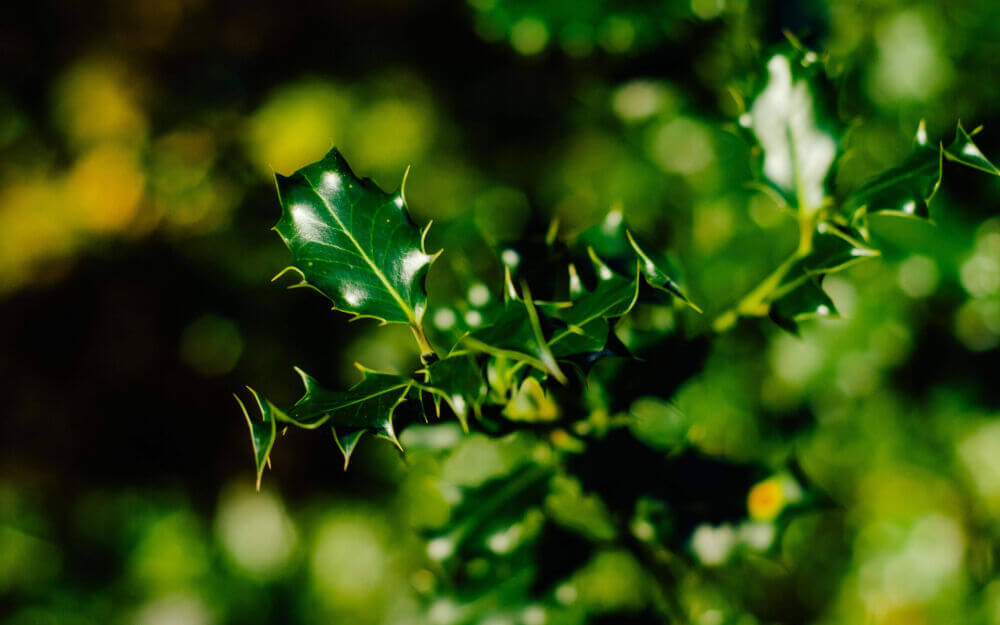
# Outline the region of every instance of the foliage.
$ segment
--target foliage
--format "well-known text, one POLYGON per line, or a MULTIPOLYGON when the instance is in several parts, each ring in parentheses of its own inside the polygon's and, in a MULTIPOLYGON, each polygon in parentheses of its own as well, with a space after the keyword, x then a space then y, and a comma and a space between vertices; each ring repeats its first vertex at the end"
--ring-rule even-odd
MULTIPOLYGON (((329 424, 346 465, 365 432, 389 439, 405 452, 417 476, 445 495, 447 512, 425 526, 425 553, 441 581, 426 590, 428 616, 435 622, 462 624, 497 618, 519 623, 582 623, 596 614, 644 610, 683 623, 692 609, 678 580, 727 560, 735 550, 767 554, 794 520, 830 504, 828 496, 802 471, 793 452, 756 485, 745 477, 735 481, 746 494, 746 512, 736 526, 714 526, 710 500, 646 486, 637 489, 598 480, 608 444, 630 441, 635 459, 619 453, 610 460, 630 463, 642 456, 663 472, 680 463, 695 471, 747 472, 737 460, 708 460, 689 450, 703 399, 692 400, 693 386, 674 398, 679 408, 628 389, 629 377, 646 364, 633 353, 662 353, 681 328, 698 328, 701 311, 658 257, 640 244, 617 207, 602 222, 564 239, 554 222, 534 245, 514 244, 499 252, 504 274, 470 279, 469 288, 493 282, 502 290, 451 306, 476 312, 451 332, 427 333, 423 313, 440 305, 429 301, 424 278, 434 259, 423 247, 430 223, 421 232, 410 219, 402 190, 387 195, 370 180, 356 178, 336 148, 323 159, 276 181, 283 215, 275 228, 294 256, 300 286, 314 288, 344 313, 410 327, 424 366, 407 376, 361 369, 363 380, 345 392, 328 391, 300 370, 306 393, 289 409, 278 408, 251 389, 258 416, 244 410, 252 435, 258 480, 268 464, 278 425, 312 429, 329 424), (564 533, 593 553, 552 586, 539 587, 537 569, 541 539, 553 532, 564 533), (449 424, 411 425, 399 442, 392 417, 402 408, 426 422, 442 418, 442 400, 458 420, 465 437, 445 434, 449 424), (633 593, 615 594, 606 604, 587 577, 608 566, 629 581, 633 593), (649 327, 644 321, 651 315, 669 317, 670 323, 649 327), (677 551, 687 544, 694 559, 677 551)), ((742 96, 737 128, 749 140, 758 165, 757 189, 773 198, 798 224, 798 246, 775 270, 706 328, 704 340, 721 340, 741 317, 768 317, 781 328, 797 335, 810 319, 836 317, 837 306, 823 288, 824 278, 882 255, 868 222, 876 214, 930 220, 929 204, 940 189, 946 162, 1000 176, 966 130, 959 123, 953 143, 931 144, 921 122, 910 157, 854 189, 833 191, 833 177, 845 153, 839 124, 825 116, 826 60, 795 41, 771 55, 757 90, 742 96)), ((710 378, 701 381, 701 393, 723 393, 710 378)))

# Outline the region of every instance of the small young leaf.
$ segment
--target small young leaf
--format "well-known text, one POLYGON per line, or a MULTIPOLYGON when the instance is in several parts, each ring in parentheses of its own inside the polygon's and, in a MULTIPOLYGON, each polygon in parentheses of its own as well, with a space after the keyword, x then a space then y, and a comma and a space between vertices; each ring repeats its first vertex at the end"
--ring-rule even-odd
POLYGON ((335 147, 321 160, 296 171, 291 177, 275 176, 283 214, 275 228, 293 254, 295 263, 291 268, 303 276, 298 286, 310 286, 330 298, 336 309, 361 317, 371 317, 386 322, 408 323, 419 329, 426 306, 425 275, 435 256, 426 253, 421 232, 412 222, 406 210, 403 187, 394 194, 386 194, 369 179, 358 179, 335 147))

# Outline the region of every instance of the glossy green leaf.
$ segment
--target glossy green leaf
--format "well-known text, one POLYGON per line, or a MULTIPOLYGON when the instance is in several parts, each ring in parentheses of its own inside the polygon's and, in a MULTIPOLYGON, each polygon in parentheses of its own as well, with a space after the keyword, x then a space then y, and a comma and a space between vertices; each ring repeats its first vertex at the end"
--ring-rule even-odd
POLYGON ((305 387, 305 393, 287 412, 289 422, 302 428, 313 429, 328 423, 332 428, 335 440, 344 456, 345 469, 362 435, 367 432, 389 440, 402 450, 391 421, 395 410, 406 397, 415 381, 400 376, 376 372, 360 367, 363 377, 360 382, 346 391, 332 391, 322 388, 313 377, 297 369, 305 387))
POLYGON ((508 282, 508 298, 503 311, 492 325, 477 330, 464 337, 463 342, 472 349, 492 355, 522 361, 540 370, 547 372, 560 381, 565 381, 565 377, 559 368, 543 332, 539 315, 534 302, 526 290, 524 301, 510 291, 514 287, 508 282))
POLYGON ((436 256, 425 253, 422 232, 413 224, 406 210, 403 186, 394 194, 385 193, 370 180, 357 178, 337 149, 333 149, 321 160, 296 171, 291 177, 275 176, 283 214, 275 228, 294 256, 294 265, 287 270, 294 270, 303 277, 297 286, 311 286, 330 299, 336 309, 361 317, 371 317, 386 322, 408 323, 416 329, 420 328, 426 305, 424 277, 436 256))
POLYGON ((392 424, 393 413, 399 404, 404 401, 415 381, 400 376, 375 372, 359 366, 363 376, 360 382, 346 391, 330 391, 321 387, 316 380, 296 367, 304 385, 306 393, 288 410, 279 409, 251 389, 262 416, 262 423, 258 424, 245 413, 250 427, 259 480, 274 441, 273 431, 277 421, 305 429, 315 429, 325 425, 331 426, 336 444, 343 454, 345 471, 352 454, 364 433, 371 433, 391 441, 402 450, 392 424), (273 430, 269 435, 267 426, 273 430))
POLYGON ((639 268, 649 285, 655 289, 668 293, 679 299, 694 310, 700 313, 701 309, 690 300, 677 283, 666 274, 639 246, 630 231, 626 231, 628 241, 639 261, 639 268))
MULTIPOLYGON (((960 121, 957 126, 954 140, 944 151, 945 159, 994 175, 1000 176, 1000 169, 985 157, 981 150, 972 139, 972 135, 966 132, 960 121)), ((972 134, 977 134, 979 129, 975 129, 972 134)))
POLYGON ((571 306, 554 309, 553 315, 565 323, 566 327, 555 331, 549 342, 553 354, 559 359, 581 354, 601 351, 607 343, 611 327, 610 320, 627 314, 635 304, 639 292, 638 269, 633 279, 626 279, 616 274, 590 250, 590 255, 597 278, 596 286, 591 290, 586 290, 574 266, 570 265, 570 284, 571 306))
POLYGON ((880 251, 869 246, 860 240, 849 228, 822 221, 818 226, 812 238, 811 251, 808 255, 797 262, 790 272, 793 277, 802 273, 813 275, 831 273, 843 270, 854 265, 881 256, 880 251))
POLYGON ((430 393, 433 397, 436 406, 439 412, 441 399, 446 402, 458 418, 464 430, 468 431, 468 418, 470 410, 478 415, 486 396, 486 385, 480 367, 469 354, 458 353, 436 361, 424 368, 425 382, 419 385, 421 389, 430 393))
POLYGON ((699 313, 699 308, 691 301, 680 287, 651 255, 642 249, 628 228, 621 207, 616 207, 609 212, 603 222, 584 231, 577 236, 576 241, 582 255, 595 255, 619 274, 623 276, 635 275, 636 262, 647 284, 653 288, 676 297, 699 313))

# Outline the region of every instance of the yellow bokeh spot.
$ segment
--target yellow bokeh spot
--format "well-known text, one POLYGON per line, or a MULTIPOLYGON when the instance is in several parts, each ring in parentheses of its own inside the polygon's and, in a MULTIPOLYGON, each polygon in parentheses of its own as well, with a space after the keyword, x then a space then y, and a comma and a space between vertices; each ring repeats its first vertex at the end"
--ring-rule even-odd
POLYGON ((25 180, 8 186, 0 193, 0 286, 0 291, 15 288, 31 279, 36 264, 48 258, 67 253, 73 248, 76 239, 73 227, 67 222, 61 185, 53 185, 48 179, 38 178, 25 180))
POLYGON ((139 164, 138 154, 133 150, 116 145, 106 144, 92 150, 75 163, 67 178, 66 199, 74 207, 81 222, 85 228, 99 232, 112 232, 124 230, 136 215, 145 188, 145 175, 139 164))
POLYGON ((335 86, 326 81, 310 80, 285 86, 271 94, 250 121, 248 132, 251 150, 254 161, 262 173, 269 177, 273 171, 287 175, 305 165, 319 159, 336 143, 342 141, 340 134, 349 99, 335 86))
POLYGON ((369 107, 359 120, 355 158, 359 168, 405 166, 423 154, 429 145, 433 119, 431 111, 424 105, 413 102, 396 99, 386 99, 375 103, 369 107))
POLYGON ((139 97, 134 80, 130 80, 125 69, 115 62, 105 59, 93 59, 78 63, 59 79, 54 96, 55 116, 57 121, 72 142, 82 147, 100 141, 113 140, 135 143, 142 142, 146 137, 148 126, 145 114, 139 105, 139 97))
POLYGON ((787 502, 781 482, 778 478, 770 478, 754 486, 748 494, 747 505, 750 516, 755 520, 768 521, 777 517, 787 502))

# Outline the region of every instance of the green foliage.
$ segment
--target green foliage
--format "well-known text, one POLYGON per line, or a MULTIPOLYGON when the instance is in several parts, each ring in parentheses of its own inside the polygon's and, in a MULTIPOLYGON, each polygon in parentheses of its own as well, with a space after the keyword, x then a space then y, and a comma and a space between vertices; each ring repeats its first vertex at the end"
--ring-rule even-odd
POLYGON ((876 176, 840 200, 832 190, 832 179, 846 153, 839 147, 842 139, 838 124, 828 117, 823 103, 832 99, 832 86, 820 97, 819 86, 833 84, 825 66, 827 61, 792 39, 790 48, 773 54, 767 62, 767 81, 747 99, 737 93, 739 103, 750 102, 739 117, 739 125, 746 130, 757 157, 758 186, 797 218, 799 233, 798 245, 788 258, 732 308, 715 319, 714 328, 720 331, 728 330, 741 316, 769 316, 784 328, 794 331, 796 320, 835 315, 834 307, 822 290, 822 277, 880 255, 880 250, 872 244, 867 215, 876 213, 930 219, 929 204, 941 186, 945 160, 998 176, 1000 171, 985 157, 959 122, 952 144, 930 146, 923 121, 917 132, 913 153, 898 166, 876 176))
MULTIPOLYGON (((946 161, 1000 176, 960 124, 952 144, 932 146, 921 123, 912 156, 853 190, 835 189, 836 173, 846 155, 842 125, 829 116, 830 80, 823 57, 794 43, 766 61, 766 78, 737 118, 757 160, 757 187, 795 218, 798 245, 759 285, 707 325, 663 260, 638 243, 619 207, 573 236, 561 238, 555 225, 534 242, 535 256, 502 247, 503 274, 468 276, 467 287, 483 290, 477 302, 429 302, 423 279, 435 257, 425 252, 422 233, 411 221, 402 193, 385 194, 369 180, 357 180, 337 150, 288 178, 276 177, 283 213, 276 229, 292 252, 301 281, 331 299, 338 311, 410 326, 424 365, 405 376, 362 369, 363 380, 345 392, 328 391, 300 370, 306 392, 291 408, 280 409, 251 390, 260 418, 248 415, 259 484, 280 424, 306 429, 330 425, 346 466, 365 432, 388 439, 403 451, 392 421, 397 408, 406 402, 426 425, 412 425, 404 439, 414 442, 407 456, 414 485, 443 499, 443 509, 422 521, 428 565, 442 581, 425 594, 436 623, 481 623, 487 615, 521 623, 583 623, 592 614, 646 610, 683 622, 692 602, 674 582, 695 567, 716 565, 739 553, 765 553, 779 543, 776 536, 803 511, 825 504, 825 496, 801 471, 788 450, 774 462, 745 468, 733 451, 733 440, 759 437, 746 420, 747 379, 726 370, 685 383, 670 404, 671 391, 653 387, 648 396, 634 389, 636 371, 653 366, 632 354, 664 362, 672 357, 668 341, 703 331, 702 340, 720 340, 743 317, 768 317, 782 329, 798 335, 815 319, 838 317, 837 305, 824 288, 826 277, 882 255, 881 241, 871 233, 867 217, 876 213, 930 219, 929 204, 939 190, 946 161), (639 486, 601 483, 601 446, 623 438, 633 444, 632 453, 669 472, 674 462, 707 463, 698 452, 721 457, 710 469, 738 474, 748 510, 734 525, 712 525, 717 516, 703 494, 648 485, 657 475, 634 476, 639 486), (554 587, 538 589, 536 561, 543 536, 564 531, 593 554, 554 587), (424 311, 429 308, 448 311, 460 333, 438 337, 447 343, 439 354, 423 330, 424 311), (464 435, 453 439, 442 420, 442 403, 457 417, 464 435), (609 571, 625 580, 621 588, 608 587, 609 571), (749 475, 773 475, 754 485, 749 475), (497 284, 504 296, 488 291, 487 283, 497 284), (459 324, 452 310, 469 311, 459 324)), ((685 380, 662 379, 657 386, 674 389, 685 380)))

